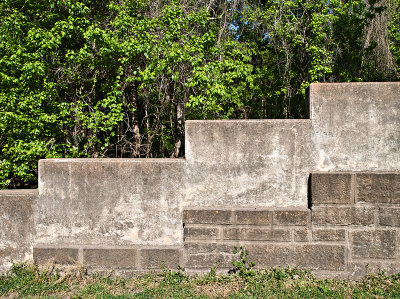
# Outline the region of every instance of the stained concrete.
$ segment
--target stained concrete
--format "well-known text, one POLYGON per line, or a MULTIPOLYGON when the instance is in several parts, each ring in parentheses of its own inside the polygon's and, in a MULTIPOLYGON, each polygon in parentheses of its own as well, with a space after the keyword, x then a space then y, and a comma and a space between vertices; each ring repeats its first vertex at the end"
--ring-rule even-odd
POLYGON ((39 200, 34 211, 37 232, 35 240, 35 244, 111 244, 128 245, 132 244, 153 245, 157 244, 174 245, 182 242, 182 200, 183 188, 182 180, 184 163, 184 159, 48 159, 39 161, 39 200))
MULTIPOLYGON (((52 159, 39 161, 39 196, 5 197, 0 193, 0 255, 3 267, 10 258, 20 261, 32 259, 32 245, 45 257, 62 255, 63 251, 55 248, 84 248, 95 249, 99 246, 133 249, 131 263, 142 268, 156 266, 150 262, 158 255, 157 263, 170 256, 173 261, 181 260, 181 247, 184 237, 182 217, 197 219, 197 224, 189 223, 185 230, 188 239, 206 239, 208 231, 211 239, 220 239, 231 243, 228 251, 223 250, 222 261, 230 264, 232 244, 237 242, 234 238, 249 240, 278 240, 283 243, 290 242, 350 242, 353 253, 361 258, 377 257, 377 252, 386 250, 390 257, 398 250, 397 245, 386 248, 382 247, 386 240, 396 245, 399 221, 396 217, 399 191, 400 151, 400 83, 343 83, 337 84, 311 84, 310 89, 310 120, 266 120, 186 121, 186 159, 52 159), (136 246, 151 246, 152 250, 140 256, 137 261, 133 258, 136 246), (280 225, 280 236, 266 228, 247 228, 254 225, 280 225), (213 228, 210 224, 232 225, 236 221, 244 226, 237 228, 213 228), (315 200, 311 218, 308 208, 312 196, 315 200), (358 244, 369 242, 373 245, 366 249, 358 244), (371 228, 378 225, 385 226, 375 233, 371 228), (172 246, 174 251, 160 251, 166 246, 172 246), (352 229, 351 233, 342 234, 345 228, 352 229), (263 208, 281 208, 272 212, 263 208), (309 229, 310 223, 316 226, 314 231, 309 229), (332 177, 325 177, 322 173, 331 173, 332 177), (371 232, 360 233, 362 227, 371 232), (354 175, 355 170, 367 173, 354 175), (379 210, 371 206, 379 203, 379 210), (309 184, 319 184, 316 189, 309 184), (260 239, 258 234, 267 234, 260 239), (249 218, 250 210, 255 213, 249 218)), ((265 248, 254 248, 255 253, 278 253, 287 246, 287 254, 298 253, 292 264, 304 260, 316 269, 343 271, 343 247, 333 243, 326 247, 326 253, 314 258, 325 245, 313 244, 280 245, 271 243, 265 248), (335 255, 337 261, 329 262, 325 257, 335 255), (312 260, 325 262, 321 267, 313 264, 312 260)), ((188 259, 196 267, 208 267, 208 256, 195 251, 188 259)), ((106 257, 108 253, 92 251, 93 260, 101 253, 106 257)), ((64 257, 76 252, 67 250, 64 257)), ((212 255, 221 256, 220 249, 212 255)), ((354 272, 359 265, 354 262, 354 272)))
POLYGON ((400 82, 379 83, 325 83, 311 84, 310 91, 311 120, 314 133, 313 138, 317 151, 315 159, 317 163, 317 170, 324 171, 400 171, 400 82))
POLYGON ((236 206, 240 207, 297 206, 307 206, 308 174, 312 172, 351 171, 400 171, 400 82, 395 83, 348 83, 310 84, 310 120, 241 120, 219 121, 186 121, 185 153, 187 161, 186 174, 185 206, 236 206))
POLYGON ((315 166, 313 154, 315 150, 312 141, 312 125, 311 120, 234 120, 230 121, 186 121, 185 151, 187 163, 186 174, 185 206, 221 206, 254 207, 277 206, 305 206, 307 202, 307 186, 308 174, 315 166))
POLYGON ((0 273, 10 267, 13 261, 19 261, 19 262, 32 260, 32 243, 35 229, 32 210, 37 200, 38 194, 38 190, 0 190, 0 273))

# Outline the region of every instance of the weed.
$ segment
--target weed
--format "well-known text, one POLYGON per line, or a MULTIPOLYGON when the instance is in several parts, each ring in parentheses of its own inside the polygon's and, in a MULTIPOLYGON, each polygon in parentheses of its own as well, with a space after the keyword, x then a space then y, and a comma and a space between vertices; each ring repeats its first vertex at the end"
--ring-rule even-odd
POLYGON ((243 246, 242 245, 239 249, 235 245, 233 252, 235 254, 239 254, 239 260, 235 261, 234 259, 232 262, 233 268, 227 272, 231 274, 236 273, 241 277, 245 279, 255 276, 255 272, 253 269, 254 265, 255 267, 255 262, 249 262, 249 264, 247 260, 248 254, 248 250, 243 246))

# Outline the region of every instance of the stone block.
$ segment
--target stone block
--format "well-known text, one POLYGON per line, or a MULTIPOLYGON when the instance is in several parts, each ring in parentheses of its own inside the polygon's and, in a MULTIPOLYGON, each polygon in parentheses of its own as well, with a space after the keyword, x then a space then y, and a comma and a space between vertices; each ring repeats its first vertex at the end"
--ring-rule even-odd
POLYGON ((309 241, 309 237, 308 230, 306 229, 295 229, 293 233, 294 233, 294 241, 297 242, 305 242, 309 241))
POLYGON ((239 243, 235 244, 220 243, 210 242, 187 242, 184 244, 184 248, 185 254, 190 254, 188 255, 194 254, 219 253, 223 253, 226 255, 232 254, 236 245, 237 247, 239 243))
POLYGON ((356 201, 358 202, 375 203, 389 203, 400 204, 400 174, 392 173, 362 173, 356 175, 356 183, 357 189, 356 194, 357 196, 356 201))
POLYGON ((349 279, 359 279, 363 277, 368 274, 377 274, 383 271, 387 274, 396 274, 400 272, 400 262, 393 262, 371 261, 365 262, 361 261, 351 262, 348 265, 349 279))
POLYGON ((238 210, 240 211, 235 211, 236 223, 236 224, 241 225, 257 225, 264 226, 271 225, 272 223, 272 212, 263 210, 238 210))
POLYGON ((185 241, 190 240, 215 240, 220 238, 219 233, 219 229, 217 228, 197 227, 185 227, 184 230, 184 239, 185 241))
POLYGON ((153 248, 149 249, 141 249, 140 251, 141 269, 159 269, 163 266, 170 268, 176 269, 181 263, 181 250, 178 248, 168 248, 170 249, 162 248, 153 248))
POLYGON ((335 245, 304 244, 300 245, 296 245, 292 243, 287 245, 261 244, 251 244, 245 245, 249 252, 248 261, 255 262, 258 267, 287 266, 305 268, 317 270, 324 270, 341 271, 345 270, 346 258, 346 251, 345 246, 335 245))
POLYGON ((57 247, 59 248, 53 247, 33 247, 33 254, 34 262, 40 265, 46 264, 51 262, 57 264, 67 265, 71 265, 75 264, 79 262, 78 257, 78 253, 79 249, 77 248, 57 247))
POLYGON ((232 213, 230 210, 222 210, 200 209, 186 209, 183 213, 183 223, 186 224, 233 224, 232 213))
POLYGON ((188 256, 185 266, 190 269, 209 269, 215 266, 218 268, 232 268, 232 262, 235 258, 235 254, 215 253, 202 253, 200 254, 192 254, 188 256))
POLYGON ((346 235, 346 231, 343 229, 316 229, 314 230, 313 231, 313 240, 316 241, 325 241, 330 242, 339 241, 345 241, 346 235))
POLYGON ((355 231, 351 232, 352 241, 351 245, 351 249, 353 258, 364 258, 387 259, 392 259, 396 258, 397 250, 397 235, 396 230, 376 230, 372 231, 355 231))
POLYGON ((276 226, 304 226, 308 224, 309 223, 310 215, 311 214, 310 210, 285 210, 283 211, 274 211, 273 214, 273 225, 276 226))
POLYGON ((351 181, 351 174, 347 173, 312 173, 311 178, 311 184, 312 204, 349 204, 352 202, 351 181))
POLYGON ((229 227, 223 229, 223 236, 225 240, 261 241, 283 241, 283 242, 291 240, 290 231, 288 230, 279 229, 259 228, 239 228, 235 227, 233 228, 229 227))
POLYGON ((137 249, 129 248, 83 248, 83 263, 88 266, 95 267, 118 268, 137 268, 137 259, 138 261, 137 253, 137 249))
POLYGON ((317 206, 312 208, 312 225, 360 225, 362 226, 374 224, 374 208, 368 207, 347 207, 325 206, 317 206))
POLYGON ((400 227, 400 206, 399 208, 391 207, 380 207, 379 210, 379 225, 383 226, 400 227))

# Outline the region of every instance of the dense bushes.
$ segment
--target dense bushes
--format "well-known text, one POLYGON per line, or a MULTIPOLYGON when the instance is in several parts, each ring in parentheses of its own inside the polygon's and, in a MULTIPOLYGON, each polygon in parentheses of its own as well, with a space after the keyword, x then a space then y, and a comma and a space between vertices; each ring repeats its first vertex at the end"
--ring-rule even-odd
POLYGON ((285 0, 271 1, 215 0, 205 1, 87 0, 3 0, 0 5, 0 186, 4 188, 36 184, 38 158, 62 157, 183 157, 183 119, 257 118, 303 118, 308 116, 308 107, 305 96, 306 89, 311 82, 352 81, 379 81, 398 80, 400 68, 400 37, 399 0, 342 1, 322 0, 313 1, 285 0))

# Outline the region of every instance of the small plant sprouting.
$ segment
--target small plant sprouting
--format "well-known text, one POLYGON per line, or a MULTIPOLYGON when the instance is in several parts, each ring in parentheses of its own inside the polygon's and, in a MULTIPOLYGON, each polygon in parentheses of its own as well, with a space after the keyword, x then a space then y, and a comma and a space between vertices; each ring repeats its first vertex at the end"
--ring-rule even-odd
POLYGON ((255 267, 255 262, 248 262, 247 259, 248 255, 248 251, 244 246, 240 246, 240 248, 236 247, 235 245, 233 252, 233 254, 238 254, 239 252, 239 260, 235 261, 236 260, 232 260, 232 262, 233 268, 227 273, 232 274, 237 273, 239 276, 246 279, 247 278, 255 276, 255 272, 253 269, 254 265, 255 267))
POLYGON ((179 265, 178 266, 177 271, 174 271, 170 269, 163 263, 161 266, 162 274, 164 278, 164 280, 171 283, 173 282, 177 282, 179 283, 188 280, 188 278, 186 274, 185 273, 185 268, 179 265))

